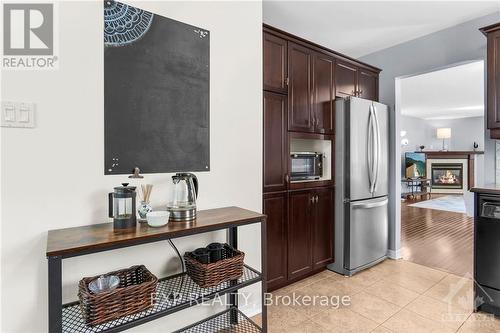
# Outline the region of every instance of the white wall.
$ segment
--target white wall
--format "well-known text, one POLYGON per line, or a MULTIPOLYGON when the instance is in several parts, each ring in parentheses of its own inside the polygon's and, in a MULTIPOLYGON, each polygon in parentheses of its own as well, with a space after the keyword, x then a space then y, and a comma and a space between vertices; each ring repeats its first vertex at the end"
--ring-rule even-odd
MULTIPOLYGON (((478 29, 500 21, 500 11, 495 13, 453 26, 419 38, 361 57, 360 60, 369 63, 382 69, 379 86, 381 102, 387 104, 393 109, 395 104, 395 78, 429 72, 433 70, 468 61, 486 59, 486 38, 478 29)), ((495 166, 495 150, 494 141, 489 139, 489 133, 487 129, 484 134, 485 139, 484 172, 485 181, 490 182, 494 181, 495 166)))
MULTIPOLYGON (((442 149, 442 139, 437 139, 436 134, 436 129, 442 127, 447 127, 451 128, 451 138, 445 140, 445 147, 449 150, 473 150, 473 142, 477 142, 479 146, 478 150, 484 150, 484 117, 473 117, 453 119, 427 120, 401 115, 401 130, 407 132, 406 138, 410 141, 407 146, 401 146, 401 175, 405 175, 404 164, 404 153, 410 151, 419 151, 419 146, 424 145, 426 150, 438 150, 442 149)), ((484 155, 476 155, 476 183, 482 183, 484 180, 484 155)))
MULTIPOLYGON (((361 57, 360 60, 378 67, 382 69, 379 85, 381 102, 390 106, 392 110, 399 112, 400 102, 395 96, 401 93, 400 78, 407 76, 428 72, 455 64, 473 60, 486 60, 486 39, 478 29, 500 21, 500 12, 492 14, 469 21, 383 50, 361 57)), ((395 176, 391 181, 391 204, 389 208, 390 212, 389 242, 390 254, 397 258, 400 250, 400 205, 399 196, 400 186, 399 177, 395 176)), ((489 133, 487 129, 484 134, 485 140, 485 152, 483 166, 479 173, 483 176, 485 181, 490 182, 495 179, 495 152, 494 141, 489 139, 489 133)), ((391 117, 392 128, 395 132, 390 134, 396 146, 391 146, 391 150, 400 155, 399 143, 400 115, 394 113, 391 117)), ((393 167, 396 176, 400 163, 396 156, 393 167)))
MULTIPOLYGON (((103 176, 103 42, 102 1, 88 2, 61 2, 59 6, 60 68, 55 71, 2 72, 2 100, 37 102, 37 129, 2 129, 1 137, 2 199, 1 251, 2 277, 2 332, 43 332, 47 330, 47 270, 45 252, 47 230, 105 222, 107 214, 107 193, 125 179, 125 176, 103 176)), ((211 172, 197 173, 200 183, 199 209, 235 205, 257 211, 261 210, 262 127, 261 2, 135 2, 139 6, 155 13, 210 30, 210 48, 211 70, 210 80, 211 172)), ((159 276, 176 271, 178 265, 167 243, 163 242, 67 260, 63 262, 64 301, 76 300, 77 283, 80 278, 139 263, 143 263, 159 276)), ((131 330, 137 332, 168 332, 201 318, 210 308, 199 308, 195 311, 187 310, 131 330)), ((240 230, 240 246, 247 255, 247 263, 260 268, 260 227, 250 226, 240 230)), ((147 175, 144 181, 154 183, 152 204, 160 208, 166 201, 167 174, 147 175)), ((206 244, 214 239, 223 240, 224 232, 175 240, 182 252, 206 244)), ((260 287, 253 287, 254 301, 259 302, 260 287)))
POLYGON ((424 145, 426 150, 438 150, 442 149, 442 139, 437 139, 436 132, 436 128, 446 127, 451 128, 451 138, 445 140, 445 147, 449 150, 473 150, 473 142, 477 142, 479 146, 478 150, 484 150, 484 117, 473 117, 454 119, 426 120, 414 117, 406 116, 401 116, 401 129, 407 132, 407 137, 409 140, 409 146, 402 147, 402 151, 413 151, 418 150, 420 145, 424 145))
POLYGON ((479 145, 479 150, 484 150, 484 117, 467 117, 469 118, 450 119, 436 120, 428 121, 431 133, 429 133, 432 140, 429 144, 433 146, 435 150, 442 148, 442 139, 437 139, 436 132, 437 128, 447 127, 451 128, 451 138, 445 140, 445 147, 447 144, 449 150, 473 150, 473 142, 477 142, 479 145))
POLYGON ((414 151, 419 150, 419 145, 426 145, 426 149, 430 149, 429 145, 427 145, 428 137, 428 126, 427 122, 423 119, 409 116, 401 116, 401 131, 406 131, 406 136, 401 138, 401 139, 405 138, 408 139, 408 146, 402 146, 401 149, 402 153, 409 151, 414 151))

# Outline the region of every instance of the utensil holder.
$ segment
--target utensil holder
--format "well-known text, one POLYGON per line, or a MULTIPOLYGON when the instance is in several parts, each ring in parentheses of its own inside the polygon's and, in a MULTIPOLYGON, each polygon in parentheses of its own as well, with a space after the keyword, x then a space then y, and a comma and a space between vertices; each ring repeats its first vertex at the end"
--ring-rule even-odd
POLYGON ((220 243, 212 243, 207 246, 208 252, 209 250, 210 262, 212 263, 216 262, 222 259, 222 254, 224 247, 224 245, 220 243))

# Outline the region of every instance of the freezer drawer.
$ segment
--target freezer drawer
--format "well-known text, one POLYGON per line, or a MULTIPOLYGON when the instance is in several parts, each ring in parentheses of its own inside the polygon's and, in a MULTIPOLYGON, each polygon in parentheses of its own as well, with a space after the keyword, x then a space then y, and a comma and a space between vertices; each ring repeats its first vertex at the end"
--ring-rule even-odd
POLYGON ((349 228, 348 239, 350 244, 347 248, 345 267, 349 270, 355 270, 370 263, 378 260, 386 256, 388 247, 388 197, 382 197, 374 199, 364 200, 349 203, 349 228))

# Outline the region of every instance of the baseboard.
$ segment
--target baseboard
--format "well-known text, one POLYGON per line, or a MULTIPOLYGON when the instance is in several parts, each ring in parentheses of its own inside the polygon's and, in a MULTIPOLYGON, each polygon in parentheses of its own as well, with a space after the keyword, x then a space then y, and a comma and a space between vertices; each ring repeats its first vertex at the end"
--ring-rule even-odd
POLYGON ((401 251, 400 249, 396 250, 391 250, 389 249, 387 253, 388 258, 396 260, 403 258, 401 256, 401 251))

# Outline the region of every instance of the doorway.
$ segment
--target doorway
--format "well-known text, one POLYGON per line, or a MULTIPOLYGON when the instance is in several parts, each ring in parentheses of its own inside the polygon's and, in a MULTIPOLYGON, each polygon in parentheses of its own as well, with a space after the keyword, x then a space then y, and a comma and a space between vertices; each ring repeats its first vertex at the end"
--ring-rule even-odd
POLYGON ((473 195, 469 190, 474 184, 482 182, 484 143, 484 60, 459 64, 396 79, 397 121, 400 143, 398 147, 401 167, 400 178, 401 204, 400 213, 401 257, 405 260, 459 275, 473 274, 473 195))

